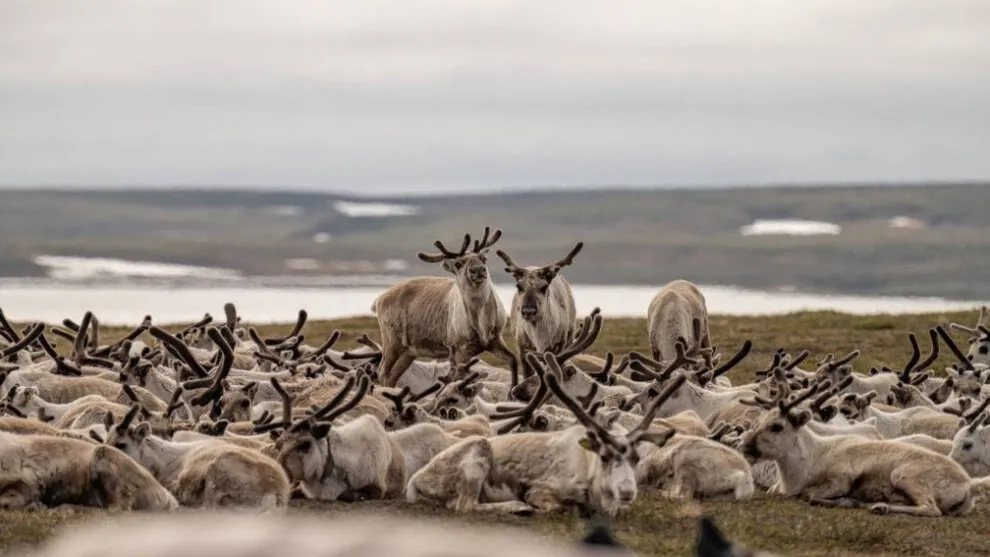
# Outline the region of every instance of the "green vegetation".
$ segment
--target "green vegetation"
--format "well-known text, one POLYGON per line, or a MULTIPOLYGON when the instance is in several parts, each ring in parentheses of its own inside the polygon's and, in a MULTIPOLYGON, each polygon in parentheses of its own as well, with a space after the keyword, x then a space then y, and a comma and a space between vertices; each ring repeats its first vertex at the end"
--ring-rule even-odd
POLYGON ((977 255, 990 249, 990 231, 984 213, 990 201, 990 187, 983 183, 967 185, 745 188, 692 190, 597 190, 401 198, 387 201, 420 206, 419 215, 369 219, 349 218, 332 208, 336 200, 373 201, 332 195, 228 190, 111 191, 0 191, 0 276, 24 276, 43 272, 30 261, 38 253, 118 257, 226 267, 257 275, 284 274, 286 258, 313 258, 321 263, 313 274, 346 274, 354 271, 345 264, 363 260, 378 262, 395 258, 410 262, 410 274, 439 273, 438 269, 417 261, 413 255, 439 238, 453 244, 464 231, 478 234, 483 223, 502 228, 506 234, 500 246, 522 263, 545 261, 565 253, 579 238, 587 243, 576 265, 568 270, 568 277, 577 283, 658 285, 678 277, 704 284, 722 284, 756 288, 792 287, 816 292, 936 296, 971 299, 990 298, 990 259, 977 255), (843 233, 837 236, 741 237, 739 228, 758 219, 817 219, 842 225, 843 233), (897 216, 909 216, 928 224, 924 230, 891 229, 887 220, 897 216), (333 236, 327 245, 311 241, 317 231, 333 236), (295 207, 298 214, 279 215, 277 207, 295 207))
MULTIPOLYGON (((712 515, 729 538, 750 547, 771 550, 792 556, 839 556, 958 557, 986 555, 990 545, 983 527, 990 518, 990 501, 966 517, 935 519, 875 516, 865 511, 811 507, 798 501, 762 496, 745 503, 679 504, 652 495, 642 495, 630 513, 616 520, 617 536, 644 555, 688 555, 696 530, 696 516, 701 512, 712 515)), ((774 317, 712 317, 711 324, 712 337, 720 350, 729 354, 749 338, 755 343, 752 355, 730 375, 736 384, 751 380, 753 371, 767 365, 772 352, 780 346, 793 353, 806 349, 818 360, 827 353, 844 354, 859 347, 864 355, 854 363, 859 371, 874 365, 903 366, 910 354, 907 333, 916 332, 925 351, 928 327, 955 321, 969 324, 975 320, 975 312, 960 313, 859 317, 830 312, 806 312, 774 317)), ((575 512, 530 518, 475 516, 458 516, 445 510, 393 501, 348 504, 295 503, 293 513, 317 513, 330 516, 351 511, 407 513, 443 520, 477 522, 496 521, 512 527, 528 528, 563 539, 576 540, 585 532, 586 524, 575 512)), ((88 511, 0 512, 0 545, 38 542, 60 526, 80 520, 104 519, 106 512, 88 511)), ((630 350, 647 351, 645 322, 641 319, 607 319, 602 334, 590 352, 601 355, 607 350, 622 354, 630 350)), ((373 318, 310 322, 303 332, 313 344, 338 328, 344 333, 339 346, 352 347, 357 336, 365 332, 378 340, 377 326, 373 318)), ((291 328, 291 324, 259 325, 262 336, 285 335, 291 328)), ((105 342, 120 337, 125 329, 107 329, 104 333, 105 342)), ((952 360, 945 350, 934 368, 939 371, 952 360)))

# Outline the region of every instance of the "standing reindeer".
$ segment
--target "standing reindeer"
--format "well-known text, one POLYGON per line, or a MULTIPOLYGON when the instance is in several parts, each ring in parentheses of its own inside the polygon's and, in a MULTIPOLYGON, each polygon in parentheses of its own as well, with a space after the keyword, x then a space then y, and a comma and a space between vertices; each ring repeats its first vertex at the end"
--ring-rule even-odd
POLYGON ((696 285, 686 280, 675 280, 663 286, 650 302, 647 314, 649 338, 653 359, 660 361, 674 358, 676 341, 680 337, 686 339, 689 356, 699 351, 706 359, 707 367, 711 367, 711 347, 706 300, 696 285))
POLYGON ((501 338, 507 319, 505 309, 490 279, 486 257, 488 250, 501 236, 501 229, 493 232, 486 226, 482 239, 475 242, 470 252, 471 237, 466 233, 459 252, 449 251, 439 239, 433 243, 441 252, 436 254, 418 253, 423 262, 438 263, 455 278, 420 277, 407 280, 388 289, 373 302, 372 309, 378 317, 382 342, 382 359, 379 370, 381 385, 392 388, 417 357, 450 358, 451 367, 466 363, 483 352, 490 351, 508 360, 515 380, 517 373, 517 359, 501 338))
POLYGON ((574 337, 576 321, 575 302, 570 284, 559 272, 563 267, 573 264, 573 258, 583 249, 583 242, 579 242, 563 259, 541 267, 534 266, 520 267, 502 249, 495 252, 506 264, 505 271, 513 276, 516 282, 517 291, 512 300, 510 321, 519 350, 518 358, 524 377, 529 377, 532 373, 525 356, 528 352, 541 354, 547 351, 558 352, 574 337))

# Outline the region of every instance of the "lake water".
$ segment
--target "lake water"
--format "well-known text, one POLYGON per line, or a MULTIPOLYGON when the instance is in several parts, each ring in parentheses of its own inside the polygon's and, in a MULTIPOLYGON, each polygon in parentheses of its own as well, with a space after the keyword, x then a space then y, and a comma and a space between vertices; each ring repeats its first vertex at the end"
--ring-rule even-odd
MULTIPOLYGON (((102 286, 9 284, 0 286, 0 305, 9 319, 17 322, 34 321, 58 322, 65 318, 79 319, 89 309, 105 324, 134 325, 149 313, 158 324, 194 321, 207 312, 222 318, 224 302, 234 302, 245 319, 254 322, 293 322, 299 309, 306 309, 311 319, 371 315, 370 304, 386 287, 272 288, 102 286)), ((856 314, 890 314, 931 312, 975 309, 980 302, 953 301, 931 298, 833 296, 747 290, 718 286, 701 286, 706 297, 710 313, 728 315, 773 315, 805 310, 832 310, 856 314)), ((658 287, 573 285, 579 314, 585 314, 598 305, 606 317, 642 317, 658 287)), ((508 308, 514 290, 512 286, 500 285, 496 288, 508 308)))

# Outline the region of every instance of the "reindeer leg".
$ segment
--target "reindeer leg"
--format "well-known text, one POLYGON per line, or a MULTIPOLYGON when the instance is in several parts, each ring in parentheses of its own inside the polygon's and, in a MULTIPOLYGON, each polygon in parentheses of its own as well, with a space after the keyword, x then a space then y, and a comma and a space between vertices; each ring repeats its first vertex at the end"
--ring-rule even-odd
POLYGON ((406 368, 399 368, 397 364, 401 358, 407 351, 405 347, 393 345, 383 341, 382 353, 383 351, 382 360, 379 369, 379 375, 383 387, 394 387, 400 377, 406 368))
MULTIPOLYGON (((508 347, 500 335, 496 339, 492 348, 492 352, 496 355, 506 360, 509 364, 511 376, 511 383, 510 388, 518 385, 519 375, 519 360, 523 355, 520 350, 520 358, 518 358, 508 347)), ((527 368, 524 358, 523 365, 524 377, 528 377, 526 370, 527 368)), ((532 374, 531 370, 527 373, 532 374)))

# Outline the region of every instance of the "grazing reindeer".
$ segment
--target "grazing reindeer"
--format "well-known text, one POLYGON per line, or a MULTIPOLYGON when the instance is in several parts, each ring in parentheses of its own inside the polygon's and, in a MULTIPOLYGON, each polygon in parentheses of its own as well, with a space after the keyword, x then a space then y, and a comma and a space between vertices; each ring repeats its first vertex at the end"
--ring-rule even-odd
POLYGON ((813 504, 836 507, 868 507, 873 513, 884 514, 892 513, 933 517, 965 514, 973 508, 973 495, 986 493, 988 485, 979 480, 971 480, 962 466, 945 456, 917 446, 888 440, 871 441, 855 436, 821 437, 805 426, 812 418, 811 410, 794 411, 797 406, 820 391, 812 387, 787 402, 779 401, 778 407, 766 413, 756 427, 743 435, 742 452, 750 461, 771 460, 776 463, 780 475, 779 490, 785 496, 800 496, 813 504))
POLYGON ((563 267, 571 265, 574 257, 583 249, 583 243, 579 242, 564 258, 549 265, 520 267, 502 249, 495 252, 506 264, 505 271, 514 277, 517 289, 512 299, 510 320, 519 350, 519 361, 524 377, 530 377, 531 373, 524 355, 529 352, 540 354, 547 351, 558 352, 571 340, 575 333, 576 317, 575 303, 571 287, 560 271, 563 267))
MULTIPOLYGON (((708 312, 705 298, 696 285, 686 280, 674 280, 661 288, 651 301, 648 308, 648 332, 653 359, 660 361, 675 357, 675 344, 678 338, 685 339, 691 355, 695 348, 707 358, 711 358, 711 344, 708 323, 708 312), (697 334, 694 320, 698 320, 697 334)), ((711 361, 706 361, 708 367, 713 367, 711 361)))
POLYGON ((452 367, 464 363, 486 351, 490 351, 508 360, 515 379, 517 372, 517 359, 501 338, 507 319, 505 309, 490 279, 486 257, 488 250, 502 235, 497 228, 493 235, 487 226, 482 239, 475 242, 473 250, 467 251, 472 238, 467 233, 459 252, 449 251, 439 239, 433 243, 441 252, 437 254, 418 253, 418 257, 424 262, 441 263, 443 269, 455 278, 420 277, 407 280, 391 287, 373 302, 372 309, 378 317, 382 342, 382 361, 379 368, 379 376, 382 386, 393 387, 416 357, 449 358, 452 367))
POLYGON ((979 364, 990 365, 990 327, 988 327, 988 318, 990 318, 990 309, 986 306, 981 306, 976 326, 972 328, 956 323, 949 323, 951 329, 965 332, 970 335, 968 340, 969 344, 967 359, 975 364, 979 364))

